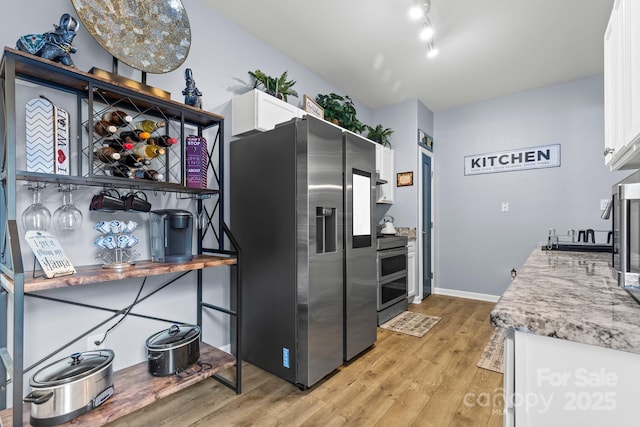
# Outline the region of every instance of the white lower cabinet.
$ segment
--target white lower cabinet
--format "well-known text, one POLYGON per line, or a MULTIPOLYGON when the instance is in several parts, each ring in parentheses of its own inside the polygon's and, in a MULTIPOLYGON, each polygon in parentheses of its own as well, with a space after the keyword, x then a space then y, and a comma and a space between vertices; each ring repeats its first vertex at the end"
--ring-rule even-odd
POLYGON ((417 294, 416 282, 415 265, 415 240, 409 240, 408 243, 407 272, 408 301, 409 299, 410 303, 417 294))
MULTIPOLYGON (((637 425, 637 392, 640 381, 640 354, 633 353, 522 332, 513 333, 513 338, 508 338, 505 347, 505 384, 504 391, 505 413, 505 426, 624 426, 637 425)), ((502 389, 495 389, 490 397, 493 401, 501 398, 502 389)))

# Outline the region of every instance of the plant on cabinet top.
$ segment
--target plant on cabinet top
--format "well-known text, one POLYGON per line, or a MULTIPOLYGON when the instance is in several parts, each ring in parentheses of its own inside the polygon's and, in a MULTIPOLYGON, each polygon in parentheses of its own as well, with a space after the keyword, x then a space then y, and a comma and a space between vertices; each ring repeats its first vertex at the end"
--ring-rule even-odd
POLYGON ((367 138, 384 146, 390 148, 391 144, 389 139, 390 135, 395 131, 389 128, 383 128, 383 125, 379 124, 374 128, 370 126, 366 125, 368 132, 367 138))
POLYGON ((355 106, 351 98, 347 95, 341 96, 334 93, 327 94, 329 95, 319 94, 317 95, 315 100, 324 110, 324 119, 342 127, 347 130, 358 133, 360 133, 365 129, 365 125, 357 119, 355 106))
POLYGON ((292 89, 296 82, 295 80, 287 80, 287 71, 284 71, 279 78, 272 77, 265 74, 261 70, 257 69, 257 70, 248 72, 250 76, 254 78, 254 88, 259 89, 273 96, 286 102, 288 96, 299 97, 296 91, 292 89))

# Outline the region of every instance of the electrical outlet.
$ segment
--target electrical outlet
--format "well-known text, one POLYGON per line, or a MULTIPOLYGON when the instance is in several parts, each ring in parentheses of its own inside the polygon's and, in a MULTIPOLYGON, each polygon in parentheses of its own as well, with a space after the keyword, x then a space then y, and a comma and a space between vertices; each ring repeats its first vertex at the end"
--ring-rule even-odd
POLYGON ((509 212, 509 203, 507 202, 502 202, 501 207, 501 212, 509 212))
POLYGON ((97 350, 102 346, 95 343, 100 342, 103 338, 103 334, 93 334, 95 335, 88 336, 86 339, 86 343, 87 351, 97 350))

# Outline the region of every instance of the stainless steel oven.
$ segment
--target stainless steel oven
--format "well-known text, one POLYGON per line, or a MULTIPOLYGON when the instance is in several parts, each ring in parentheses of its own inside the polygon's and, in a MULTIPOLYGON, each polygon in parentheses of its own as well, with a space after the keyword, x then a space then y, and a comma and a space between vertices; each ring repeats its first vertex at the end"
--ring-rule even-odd
POLYGON ((619 285, 627 290, 634 298, 640 302, 640 172, 636 172, 613 186, 613 208, 612 212, 613 222, 613 267, 617 275, 619 285))
POLYGON ((378 320, 378 324, 381 324, 407 309, 408 305, 407 296, 408 296, 407 263, 407 238, 404 236, 388 236, 384 237, 379 237, 377 243, 377 279, 378 295, 377 300, 378 320))

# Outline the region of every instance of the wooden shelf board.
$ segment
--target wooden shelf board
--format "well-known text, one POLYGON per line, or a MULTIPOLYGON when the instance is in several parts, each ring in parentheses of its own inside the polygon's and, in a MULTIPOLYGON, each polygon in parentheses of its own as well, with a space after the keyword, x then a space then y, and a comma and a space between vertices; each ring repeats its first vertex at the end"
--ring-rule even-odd
MULTIPOLYGON (((191 262, 177 263, 161 263, 148 261, 139 261, 133 266, 120 271, 102 268, 102 264, 76 267, 77 272, 72 275, 48 279, 43 277, 33 278, 33 271, 24 272, 25 277, 24 292, 26 293, 73 286, 78 286, 96 283, 156 275, 194 270, 227 265, 235 265, 238 258, 206 255, 196 255, 191 262)), ((13 294, 14 291, 13 280, 3 273, 0 277, 3 287, 13 294)))
MULTIPOLYGON (((97 408, 62 425, 93 427, 103 425, 136 411, 176 392, 186 388, 236 364, 235 357, 212 346, 200 343, 200 361, 212 364, 213 368, 185 378, 180 378, 174 375, 163 377, 154 377, 149 374, 146 361, 121 370, 114 373, 114 383, 115 393, 107 401, 97 408)), ((0 412, 0 420, 3 426, 12 426, 12 409, 7 409, 0 412)), ((25 403, 23 414, 23 425, 29 425, 30 405, 25 403)))
POLYGON ((107 98, 111 97, 111 91, 122 92, 130 92, 140 97, 157 98, 150 105, 162 105, 164 109, 178 115, 184 112, 186 120, 192 123, 208 127, 223 121, 225 117, 220 115, 200 109, 172 100, 161 99, 142 91, 133 89, 116 81, 108 80, 89 73, 41 58, 9 47, 4 47, 4 57, 10 57, 16 59, 16 74, 20 77, 29 77, 37 80, 71 88, 79 92, 85 92, 89 82, 99 86, 107 98))

